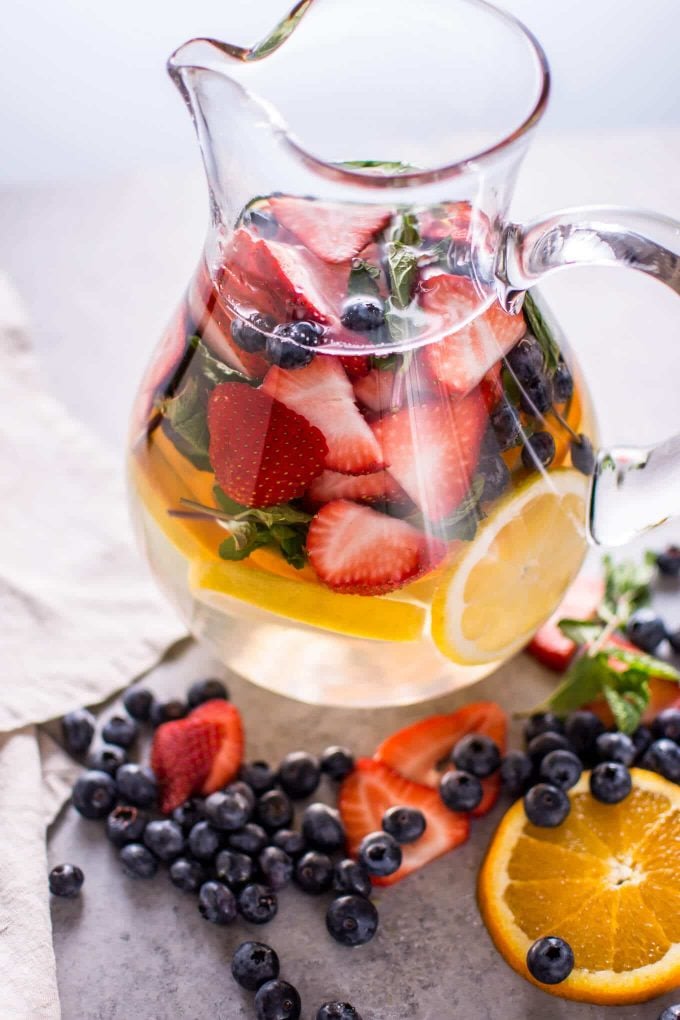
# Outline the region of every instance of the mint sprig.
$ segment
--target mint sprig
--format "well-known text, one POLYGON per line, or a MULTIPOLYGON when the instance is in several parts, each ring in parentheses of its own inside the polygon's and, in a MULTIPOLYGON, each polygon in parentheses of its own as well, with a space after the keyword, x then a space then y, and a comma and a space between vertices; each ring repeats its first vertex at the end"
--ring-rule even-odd
POLYGON ((380 268, 361 258, 353 258, 349 276, 348 287, 348 292, 349 296, 374 296, 379 294, 379 287, 377 282, 380 277, 380 268))
POLYGON ((415 215, 411 213, 403 213, 397 224, 392 230, 385 247, 391 293, 385 304, 385 317, 391 337, 397 341, 407 340, 415 334, 416 329, 409 310, 411 306, 418 275, 418 267, 420 236, 415 215))
POLYGON ((544 316, 538 307, 530 291, 527 291, 524 298, 523 309, 528 324, 542 351, 547 371, 552 375, 560 363, 561 358, 560 349, 544 316))

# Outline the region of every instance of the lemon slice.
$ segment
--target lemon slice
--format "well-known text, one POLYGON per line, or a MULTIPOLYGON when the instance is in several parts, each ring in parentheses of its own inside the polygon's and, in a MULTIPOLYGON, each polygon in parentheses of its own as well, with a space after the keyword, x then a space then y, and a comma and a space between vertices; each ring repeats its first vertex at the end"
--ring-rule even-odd
POLYGON ((432 637, 439 650, 451 660, 459 664, 476 665, 502 660, 522 648, 541 624, 554 610, 580 567, 586 551, 585 525, 588 478, 571 469, 563 469, 533 478, 505 498, 479 529, 474 539, 449 568, 435 594, 432 606, 432 637))
POLYGON ((557 985, 539 987, 559 997, 605 1005, 622 1005, 645 1001, 680 985, 680 800, 680 788, 653 773, 634 768, 632 793, 617 806, 598 803, 589 792, 587 774, 570 793, 571 812, 558 828, 536 828, 528 820, 520 800, 506 814, 492 840, 479 877, 478 893, 481 912, 495 945, 510 966, 536 985, 526 966, 526 953, 535 939, 551 935, 566 939, 574 952, 575 968, 565 981, 557 985))

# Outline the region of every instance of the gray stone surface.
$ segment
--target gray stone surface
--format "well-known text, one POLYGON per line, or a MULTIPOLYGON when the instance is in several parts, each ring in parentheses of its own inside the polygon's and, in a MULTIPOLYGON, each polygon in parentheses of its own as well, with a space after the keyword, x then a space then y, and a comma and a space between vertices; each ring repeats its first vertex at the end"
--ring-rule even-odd
MULTIPOLYGON (((174 889, 163 872, 150 882, 130 880, 120 873, 114 853, 98 823, 83 821, 69 806, 51 833, 50 862, 71 861, 82 866, 87 876, 83 894, 78 902, 53 900, 54 933, 64 1020, 253 1020, 252 996, 236 987, 229 972, 230 953, 243 938, 255 937, 272 943, 282 959, 282 975, 299 988, 303 1002, 303 1020, 315 1020, 316 1010, 325 999, 339 997, 353 1002, 365 1020, 599 1020, 609 1016, 622 1020, 654 1020, 674 996, 638 1007, 610 1009, 561 1001, 534 988, 509 969, 492 946, 475 905, 475 880, 481 857, 500 815, 500 808, 474 825, 470 842, 394 887, 375 893, 381 920, 378 936, 366 946, 352 951, 335 944, 324 930, 325 897, 307 897, 291 887, 280 895, 280 912, 272 924, 259 928, 241 922, 222 930, 200 918, 193 898, 174 889)), ((406 708, 366 712, 308 706, 269 694, 236 677, 227 678, 246 725, 248 756, 276 760, 284 752, 298 747, 320 752, 328 743, 346 742, 359 754, 371 754, 378 741, 399 726, 438 711, 450 711, 466 700, 493 697, 515 712, 533 705, 549 687, 550 677, 530 659, 522 655, 476 687, 439 701, 406 708)), ((189 643, 148 680, 157 693, 181 695, 191 679, 221 672, 203 649, 189 643)))

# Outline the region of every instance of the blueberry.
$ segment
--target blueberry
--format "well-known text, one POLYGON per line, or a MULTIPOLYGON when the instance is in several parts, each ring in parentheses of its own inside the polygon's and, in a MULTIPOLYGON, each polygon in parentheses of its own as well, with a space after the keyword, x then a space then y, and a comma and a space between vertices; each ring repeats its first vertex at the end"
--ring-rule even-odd
POLYGON ((624 733, 616 732, 606 732, 598 736, 596 742, 596 751, 601 762, 617 762, 627 766, 632 765, 637 753, 632 739, 624 733))
POLYGON ((183 831, 188 834, 193 827, 200 821, 204 820, 204 802, 198 798, 190 798, 173 810, 172 815, 173 820, 182 827, 183 831))
POLYGON ((306 752, 299 751, 290 753, 282 759, 277 774, 277 780, 287 795, 294 799, 302 799, 310 795, 317 789, 320 778, 320 763, 318 758, 306 752))
POLYGON ((127 749, 132 746, 136 739, 138 734, 138 728, 134 720, 120 716, 112 716, 105 724, 102 729, 102 737, 107 743, 114 744, 127 749))
POLYGON ((64 716, 61 723, 63 740, 69 753, 78 756, 83 754, 89 749, 95 730, 95 720, 93 714, 86 709, 77 709, 64 716))
POLYGON ((395 873, 401 865, 403 856, 401 847, 393 837, 385 832, 375 832, 367 835, 362 839, 358 849, 358 860, 366 869, 370 875, 381 876, 388 876, 395 873))
POLYGON ((231 833, 227 837, 227 845, 232 849, 244 854, 251 856, 257 856, 267 844, 268 838, 266 831, 259 825, 255 823, 247 823, 243 828, 231 833))
POLYGON ((91 751, 87 759, 87 765, 89 769, 104 771, 114 777, 119 767, 127 762, 128 759, 125 750, 115 745, 110 744, 101 746, 91 751))
POLYGON ((158 793, 158 785, 154 774, 149 767, 129 763, 121 766, 116 773, 116 784, 121 797, 127 802, 140 807, 149 807, 155 803, 158 793))
POLYGON ((189 831, 187 841, 188 847, 192 855, 200 861, 208 861, 212 859, 219 849, 221 844, 221 835, 207 820, 200 820, 189 831))
POLYGON ((326 924, 329 932, 334 939, 344 945, 351 946, 357 946, 362 945, 370 941, 376 933, 378 925, 378 913, 372 902, 363 896, 351 895, 346 895, 334 899, 329 906, 326 915, 326 924))
POLYGON ((184 835, 180 826, 174 821, 167 819, 150 821, 145 828, 143 840, 148 849, 163 861, 169 861, 182 854, 185 844, 184 835))
POLYGON ((275 782, 275 773, 265 761, 255 761, 248 763, 244 763, 239 770, 238 778, 249 785, 254 792, 259 795, 265 792, 273 787, 275 782))
POLYGON ((576 785, 582 774, 582 764, 579 758, 573 752, 565 750, 556 750, 551 752, 542 759, 539 769, 540 778, 543 782, 559 788, 566 791, 576 785))
POLYGON ((108 816, 106 822, 106 832, 109 839, 113 844, 119 847, 131 842, 137 842, 141 840, 149 818, 136 807, 119 805, 108 816))
POLYGON ((680 629, 673 632, 669 632, 667 635, 671 647, 676 654, 680 655, 680 629))
POLYGON ((653 741, 651 730, 646 725, 641 725, 632 733, 631 738, 636 752, 636 756, 639 757, 643 755, 653 741))
POLYGON ((248 884, 253 879, 254 867, 253 860, 247 855, 231 850, 222 850, 217 855, 215 862, 215 871, 218 878, 232 889, 237 889, 248 884))
POLYGON ((449 770, 442 775, 439 782, 439 793, 442 801, 451 811, 466 812, 474 810, 481 802, 483 795, 483 791, 480 779, 465 771, 459 770, 449 770))
POLYGON ((189 708, 192 709, 199 705, 211 700, 229 700, 229 693, 227 688, 221 680, 212 678, 195 681, 190 687, 187 693, 187 700, 189 708))
POLYGON ((633 613, 626 627, 626 633, 631 642, 647 653, 653 654, 667 635, 665 625, 662 619, 650 608, 642 608, 633 613))
POLYGON ((520 383, 525 384, 534 380, 542 374, 544 369, 544 359, 540 346, 534 338, 527 335, 506 355, 506 362, 513 374, 520 383))
POLYGON ((198 901, 198 910, 202 917, 212 923, 223 926, 232 923, 237 917, 237 904, 233 893, 227 886, 220 882, 209 880, 200 887, 198 901))
POLYGON ((153 695, 149 690, 134 686, 125 691, 123 695, 123 705, 130 716, 138 722, 145 722, 149 720, 151 708, 153 703, 153 695))
POLYGON ((500 772, 502 782, 505 789, 511 796, 516 797, 523 795, 530 783, 533 773, 533 765, 531 759, 521 751, 514 750, 507 753, 501 761, 500 772))
POLYGON ((572 397, 574 389, 574 383, 573 378, 566 364, 561 360, 553 375, 552 380, 555 403, 560 404, 566 403, 572 397))
POLYGON ((345 305, 341 319, 342 324, 348 329, 359 332, 369 332, 385 325, 385 314, 383 302, 376 298, 354 300, 345 305))
POLYGON ((505 492, 510 482, 510 472, 502 457, 498 455, 486 455, 480 461, 478 470, 484 480, 484 484, 480 498, 480 502, 495 500, 505 492))
POLYGON ((85 771, 76 781, 72 791, 72 802, 77 811, 84 817, 90 819, 101 819, 107 816, 115 805, 117 794, 116 785, 113 779, 108 773, 97 770, 85 771))
POLYGON ((490 421, 500 452, 516 447, 521 439, 521 424, 513 407, 507 403, 501 403, 492 413, 490 421))
POLYGON ((522 449, 521 458, 523 466, 530 471, 538 470, 542 467, 548 467, 554 458, 556 449, 553 435, 546 431, 539 431, 526 438, 525 444, 522 449))
POLYGON ((296 884, 305 892, 313 894, 319 894, 330 889, 333 879, 333 865, 331 860, 326 854, 316 851, 308 851, 295 863, 294 877, 296 884))
POLYGON ((324 343, 324 332, 322 327, 316 323, 305 321, 301 321, 276 326, 272 335, 267 338, 266 347, 266 357, 272 363, 284 369, 294 369, 303 367, 311 363, 314 357, 314 348, 318 347, 324 343))
POLYGON ((383 816, 382 825, 383 830, 394 837, 400 845, 414 842, 420 838, 424 832, 427 824, 424 814, 418 809, 402 806, 391 807, 383 816))
POLYGON ((330 746, 323 751, 320 761, 321 771, 335 781, 341 781, 349 775, 354 769, 355 763, 353 754, 346 748, 339 746, 330 746))
POLYGON ((245 886, 238 895, 238 909, 244 919, 250 923, 261 924, 271 921, 278 911, 278 901, 274 891, 261 884, 251 884, 245 886))
POLYGON ((658 1020, 680 1020, 680 1004, 667 1007, 658 1018, 658 1020))
POLYGON ((236 780, 225 786, 223 792, 228 794, 237 793, 245 798, 248 802, 250 806, 251 815, 255 807, 257 801, 257 797, 251 787, 245 782, 241 780, 236 780))
POLYGON ((176 699, 166 702, 160 702, 154 701, 151 706, 149 719, 154 729, 168 721, 176 721, 186 716, 187 712, 187 707, 185 703, 176 699))
POLYGON ((370 896, 372 888, 371 878, 365 866, 351 859, 345 859, 338 862, 335 866, 333 874, 333 890, 340 894, 353 894, 366 897, 370 896))
POLYGON ((147 847, 139 843, 131 843, 122 847, 119 853, 119 857, 125 874, 134 878, 153 878, 158 870, 158 860, 147 847))
POLYGON ((583 760, 589 761, 596 758, 596 738, 605 731, 604 725, 597 715, 587 710, 578 710, 571 713, 565 721, 565 734, 574 752, 583 760))
POLYGON ((169 871, 170 880, 175 887, 185 892, 194 893, 198 891, 206 880, 206 874, 203 865, 197 860, 181 857, 174 860, 170 866, 169 871))
POLYGON ((544 414, 552 407, 553 393, 551 381, 547 377, 540 375, 522 384, 520 391, 520 406, 523 411, 530 416, 537 417, 544 414))
POLYGON ((252 806, 248 797, 238 790, 224 790, 210 794, 205 801, 205 814, 209 821, 218 829, 224 831, 235 831, 241 829, 248 821, 252 812, 252 806))
POLYGON ((625 799, 632 790, 632 780, 629 769, 625 765, 615 762, 603 762, 594 767, 590 775, 590 791, 595 799, 606 804, 616 804, 625 799))
POLYGON ((319 1009, 316 1016, 316 1020, 362 1020, 361 1016, 353 1006, 347 1002, 331 1001, 323 1004, 319 1009))
POLYGON ((551 731, 547 731, 539 734, 530 741, 527 747, 527 754, 535 767, 538 767, 545 756, 550 753, 557 750, 574 750, 567 737, 563 734, 551 731))
POLYGON ((49 873, 49 889, 52 894, 60 897, 73 898, 79 894, 82 888, 84 881, 84 873, 79 867, 71 864, 66 863, 55 866, 49 873))
POLYGON ((256 991, 261 985, 278 977, 280 969, 280 965, 278 956, 274 949, 263 943, 255 941, 247 941, 240 944, 235 951, 232 958, 231 971, 235 981, 242 987, 250 991, 256 991))
POLYGON ((542 983, 551 985, 560 983, 568 977, 574 966, 574 956, 571 947, 561 938, 549 936, 541 938, 532 944, 527 954, 527 966, 530 973, 536 980, 542 983))
POLYGON ((332 852, 345 849, 346 835, 344 826, 337 810, 321 803, 315 803, 308 806, 303 813, 302 824, 302 833, 307 843, 313 848, 326 852, 332 852))
POLYGON ((680 744, 680 708, 667 708, 660 712, 652 723, 652 732, 655 739, 666 738, 680 744))
POLYGON ((570 811, 570 802, 566 793, 557 787, 544 783, 539 783, 528 791, 524 798, 524 806, 527 817, 531 823, 539 827, 553 828, 559 826, 566 818, 570 811))
POLYGON ((665 778, 675 783, 680 783, 680 747, 668 738, 661 738, 650 745, 645 753, 641 763, 643 768, 649 769, 658 772, 665 778))
POLYGON ((667 577, 677 578, 680 577, 680 548, 676 545, 671 545, 664 551, 658 555, 656 560, 658 568, 661 574, 667 577))
POLYGON ((594 473, 596 460, 591 440, 585 434, 579 434, 577 438, 570 441, 570 446, 571 458, 573 467, 584 475, 589 476, 594 473))
POLYGON ((256 312, 249 316, 247 320, 239 319, 234 319, 231 324, 231 335, 236 345, 241 349, 249 353, 263 353, 267 345, 268 335, 272 333, 276 326, 276 320, 268 315, 261 314, 256 312))
POLYGON ((492 739, 485 735, 473 733, 464 737, 456 743, 451 754, 451 759, 458 769, 469 773, 479 778, 486 778, 499 768, 501 756, 498 746, 492 739))
POLYGON ((524 736, 527 744, 535 737, 545 732, 564 733, 564 723, 554 713, 547 711, 532 714, 527 721, 524 728, 524 736))
POLYGON ((287 982, 277 979, 266 982, 257 990, 255 997, 255 1011, 257 1020, 299 1020, 301 1012, 301 1002, 299 994, 295 988, 287 982))
POLYGON ((266 884, 272 889, 277 891, 285 887, 291 880, 294 867, 293 860, 280 848, 268 845, 260 854, 258 860, 259 867, 266 884))
POLYGON ((274 789, 262 794, 257 803, 255 813, 257 821, 268 831, 272 831, 289 826, 293 818, 293 808, 289 798, 282 790, 274 789))
POLYGON ((242 220, 243 224, 253 227, 261 237, 269 239, 275 237, 278 232, 278 223, 272 212, 267 209, 254 207, 246 211, 242 220))

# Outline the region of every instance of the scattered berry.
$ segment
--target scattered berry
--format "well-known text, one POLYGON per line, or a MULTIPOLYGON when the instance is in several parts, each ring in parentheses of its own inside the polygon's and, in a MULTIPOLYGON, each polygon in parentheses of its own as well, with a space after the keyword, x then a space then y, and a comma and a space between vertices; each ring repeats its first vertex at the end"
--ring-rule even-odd
POLYGON ((251 814, 254 809, 257 801, 257 797, 251 787, 245 782, 241 780, 235 780, 224 787, 224 793, 237 793, 244 797, 249 804, 251 814))
POLYGON ((225 685, 220 679, 210 678, 194 682, 190 687, 187 693, 187 700, 189 708, 192 709, 208 701, 215 700, 229 700, 229 693, 225 685))
POLYGON ((590 790, 594 798, 602 803, 615 804, 625 799, 632 789, 632 780, 629 770, 625 765, 615 762, 604 762, 594 767, 590 775, 590 790))
POLYGON ((534 765, 538 767, 543 759, 548 754, 557 750, 573 750, 569 740, 564 734, 550 731, 539 734, 530 741, 527 747, 527 754, 534 765))
POLYGON ((138 734, 138 728, 133 719, 120 716, 112 716, 104 725, 102 729, 102 737, 107 743, 114 744, 127 749, 132 746, 136 739, 138 734))
POLYGON ((315 803, 308 806, 303 813, 302 824, 302 834, 308 844, 315 849, 330 853, 345 849, 346 837, 344 826, 337 810, 321 803, 315 803))
POLYGON ((459 770, 470 773, 478 778, 486 778, 499 768, 501 756, 498 746, 490 737, 480 734, 473 733, 462 738, 454 747, 450 758, 459 770))
POLYGON ((266 830, 271 831, 289 826, 293 817, 293 807, 289 798, 282 790, 274 789, 262 795, 257 803, 255 812, 257 820, 266 830))
POLYGON ((120 796, 127 802, 139 807, 149 807, 155 803, 158 795, 158 787, 154 773, 150 768, 131 763, 126 763, 119 767, 116 773, 116 783, 120 796))
POLYGON ((680 577, 680 546, 672 545, 658 555, 656 560, 658 568, 661 574, 667 577, 677 578, 680 577))
POLYGON ((335 866, 333 876, 333 888, 336 893, 361 895, 366 897, 370 896, 372 888, 371 878, 365 866, 349 858, 339 861, 335 866))
POLYGON ((255 823, 247 823, 243 828, 231 833, 227 837, 227 844, 232 849, 250 856, 257 856, 268 843, 268 837, 266 831, 259 825, 255 823))
POLYGON ((63 717, 61 725, 64 742, 69 753, 76 756, 84 754, 89 749, 95 730, 95 720, 93 715, 85 708, 74 710, 63 717))
POLYGON ((397 806, 389 809, 384 815, 382 821, 382 829, 389 834, 400 844, 406 844, 414 842, 422 836, 426 828, 426 819, 424 814, 418 809, 402 806, 397 806))
POLYGON ((506 355, 506 361, 513 374, 520 383, 525 384, 533 381, 542 374, 544 367, 544 360, 540 346, 534 338, 527 335, 517 343, 515 347, 506 355))
POLYGON ((363 896, 351 895, 345 895, 334 899, 328 907, 326 918, 327 929, 334 939, 344 945, 351 946, 357 946, 362 945, 370 941, 376 933, 378 925, 378 913, 372 902, 363 896))
POLYGON ((180 720, 186 716, 187 712, 187 707, 184 702, 175 699, 164 703, 155 701, 151 705, 149 717, 151 724, 155 728, 167 722, 180 720))
POLYGON ((617 732, 606 732, 598 736, 596 740, 596 749, 600 762, 615 762, 628 766, 632 765, 637 753, 635 745, 630 737, 623 733, 617 732))
POLYGON ((292 877, 294 867, 293 860, 280 848, 273 846, 267 846, 260 854, 258 858, 259 867, 263 877, 268 886, 276 892, 288 885, 292 877))
POLYGON ((333 879, 333 865, 331 859, 325 854, 318 851, 308 851, 295 863, 294 878, 297 885, 305 892, 312 894, 319 894, 330 889, 333 879))
POLYGON ((332 746, 325 749, 320 758, 321 771, 335 781, 342 781, 354 769, 354 757, 348 749, 340 746, 332 746))
POLYGON ((278 977, 280 968, 279 958, 274 949, 263 943, 255 941, 247 941, 240 944, 236 949, 232 958, 231 969, 235 981, 242 987, 251 991, 256 991, 261 985, 278 977))
POLYGON ((524 804, 527 817, 531 823, 539 827, 553 828, 559 826, 566 818, 570 811, 570 802, 566 793, 557 787, 544 783, 539 783, 528 791, 524 798, 524 804))
POLYGON ((255 229, 260 236, 267 238, 274 238, 278 232, 278 224, 276 219, 270 211, 262 208, 250 208, 244 215, 242 219, 243 223, 255 229))
POLYGON ((662 1012, 658 1018, 658 1020, 680 1020, 680 1004, 668 1007, 662 1012))
POLYGON ((277 780, 287 795, 294 799, 302 799, 313 793, 318 787, 321 772, 319 758, 304 751, 290 752, 284 757, 279 766, 277 774, 277 780))
POLYGON ((571 458, 573 467, 584 475, 589 476, 593 474, 595 467, 595 455, 591 441, 586 435, 580 434, 576 440, 571 439, 570 446, 571 458))
POLYGON ((680 747, 668 738, 662 738, 651 743, 644 755, 641 763, 643 767, 657 772, 670 781, 680 784, 680 747))
POLYGON ((633 613, 626 627, 626 634, 630 641, 639 648, 652 655, 667 636, 665 624, 662 619, 650 608, 642 608, 633 613))
POLYGON ((301 368, 311 363, 314 357, 314 349, 324 344, 324 330, 318 323, 306 321, 299 321, 276 326, 272 334, 266 340, 266 358, 273 364, 288 370, 301 368))
POLYGON ((307 843, 304 837, 301 833, 288 829, 280 829, 273 834, 271 840, 271 844, 281 849, 291 857, 296 858, 302 855, 308 848, 307 843))
POLYGON ((530 948, 527 954, 527 966, 530 973, 536 980, 544 984, 557 984, 565 980, 571 972, 574 966, 574 956, 571 947, 562 939, 550 936, 538 939, 530 948))
POLYGON ((265 761, 255 761, 248 763, 244 763, 241 767, 238 774, 238 778, 249 785, 254 792, 259 795, 265 792, 273 787, 275 782, 275 773, 265 761))
POLYGON ((194 893, 198 891, 206 881, 206 874, 203 865, 197 860, 181 857, 174 860, 170 866, 169 871, 170 880, 175 887, 185 892, 194 893))
POLYGON ((173 820, 188 834, 193 827, 200 821, 204 820, 204 802, 198 798, 190 798, 173 810, 172 815, 173 820))
POLYGON ((200 820, 189 830, 187 842, 191 854, 200 861, 208 861, 212 859, 219 849, 221 844, 221 835, 207 820, 200 820))
POLYGON ((525 725, 524 730, 524 737, 527 744, 537 736, 543 733, 548 732, 564 734, 564 723, 554 713, 547 711, 532 714, 525 725))
POLYGON ((323 1004, 319 1009, 316 1016, 316 1020, 362 1020, 361 1016, 353 1006, 347 1002, 332 1001, 323 1004))
POLYGON ((534 417, 543 415, 551 408, 553 399, 553 392, 550 378, 540 375, 523 384, 520 389, 520 407, 527 414, 534 417))
POLYGON ((116 803, 117 791, 113 778, 107 773, 99 770, 85 771, 76 781, 72 791, 72 802, 77 811, 84 817, 90 819, 102 819, 108 815, 116 803))
POLYGON ((119 767, 127 762, 127 755, 124 749, 114 745, 104 745, 93 750, 89 755, 87 761, 88 769, 104 771, 114 777, 119 767))
POLYGON ((119 805, 108 815, 106 822, 106 832, 109 839, 113 844, 119 847, 132 842, 138 842, 142 839, 148 820, 147 816, 136 807, 119 805))
POLYGON ((501 496, 506 490, 510 482, 510 472, 502 457, 498 455, 486 455, 480 460, 479 471, 485 481, 480 498, 480 502, 492 501, 501 496))
POLYGON ((465 771, 459 770, 449 770, 442 775, 439 784, 439 792, 442 802, 452 811, 468 813, 479 806, 483 797, 483 788, 479 778, 465 771))
POLYGON ((237 913, 237 906, 235 897, 231 890, 223 883, 211 880, 203 884, 200 888, 198 900, 198 910, 203 918, 217 925, 228 925, 236 919, 237 913))
POLYGON ((401 847, 393 837, 385 832, 373 832, 364 837, 358 848, 358 860, 366 869, 370 875, 385 876, 394 874, 401 865, 403 857, 401 847))
MULTIPOLYGON (((261 353, 265 350, 267 343, 267 335, 273 331, 277 322, 270 316, 261 314, 256 312, 249 316, 248 320, 234 319, 231 324, 231 334, 235 343, 240 349, 252 354, 261 353)), ((265 214, 256 214, 261 217, 265 214)))
POLYGON ((680 743, 680 708, 669 707, 660 712, 652 723, 652 732, 655 739, 667 738, 677 743, 680 743))
POLYGON ((672 649, 676 654, 680 655, 680 629, 673 632, 669 632, 667 636, 672 649))
POLYGON ((215 873, 219 879, 232 889, 239 889, 253 880, 254 867, 253 860, 247 855, 232 850, 221 850, 215 860, 215 873))
POLYGON ((539 774, 543 782, 564 790, 570 789, 577 783, 581 776, 583 768, 580 759, 573 752, 565 750, 554 750, 547 755, 540 761, 539 774))
POLYGON ((529 784, 533 774, 533 765, 531 759, 521 751, 514 750, 507 753, 501 761, 500 772, 502 782, 504 787, 511 796, 516 797, 523 795, 529 784))
POLYGON ((133 686, 125 691, 122 698, 124 706, 130 717, 139 722, 147 722, 150 718, 150 714, 153 701, 153 696, 151 692, 144 688, 133 686))
POLYGON ((355 300, 345 306, 341 319, 342 324, 348 329, 359 332, 369 332, 382 327, 385 323, 385 315, 383 303, 378 299, 365 299, 355 300))
POLYGON ((556 449, 553 435, 546 431, 540 431, 527 438, 523 447, 521 457, 523 466, 530 471, 538 470, 548 467, 554 458, 556 449))
POLYGON ((574 386, 573 378, 566 364, 561 360, 553 375, 552 380, 554 399, 557 404, 562 404, 567 402, 573 394, 574 386))
POLYGON ((55 866, 49 873, 49 889, 52 894, 60 897, 73 898, 79 894, 82 888, 84 881, 84 873, 79 867, 71 864, 66 863, 55 866))
POLYGON ((653 738, 651 731, 646 725, 640 725, 632 734, 631 739, 634 745, 637 757, 642 756, 646 751, 652 742, 653 738))
POLYGON ((249 799, 240 790, 224 790, 210 794, 205 800, 205 812, 208 819, 218 830, 231 832, 241 829, 248 822, 252 809, 249 799))
POLYGON ((513 407, 509 404, 504 402, 495 409, 491 416, 490 422, 500 451, 502 452, 517 446, 521 439, 521 424, 513 407))
POLYGON ((271 921, 278 911, 278 902, 275 892, 261 884, 251 884, 245 886, 238 895, 238 909, 244 919, 250 923, 261 924, 271 921))
POLYGON ((255 1010, 257 1020, 299 1020, 301 1009, 301 1002, 299 994, 295 988, 287 982, 277 979, 266 982, 260 986, 255 996, 255 1010))
POLYGON ((164 861, 170 861, 184 852, 184 835, 181 828, 175 821, 167 820, 155 820, 148 823, 144 832, 144 843, 155 856, 164 861))
POLYGON ((158 860, 148 848, 140 843, 131 843, 122 847, 119 853, 119 857, 125 874, 131 878, 153 878, 158 871, 158 860))
POLYGON ((605 731, 604 725, 597 715, 587 710, 578 710, 571 713, 565 721, 565 734, 573 751, 583 760, 588 761, 596 758, 596 738, 605 731))

